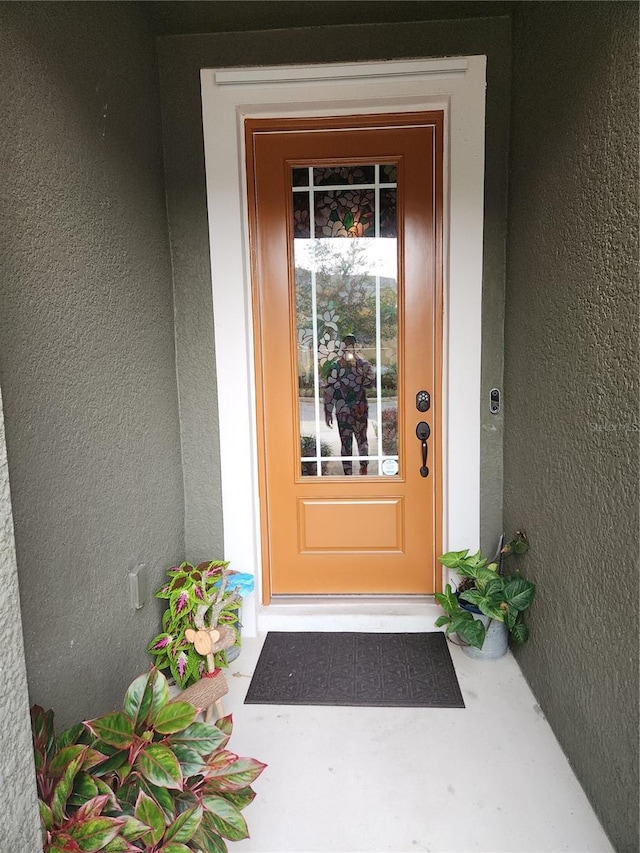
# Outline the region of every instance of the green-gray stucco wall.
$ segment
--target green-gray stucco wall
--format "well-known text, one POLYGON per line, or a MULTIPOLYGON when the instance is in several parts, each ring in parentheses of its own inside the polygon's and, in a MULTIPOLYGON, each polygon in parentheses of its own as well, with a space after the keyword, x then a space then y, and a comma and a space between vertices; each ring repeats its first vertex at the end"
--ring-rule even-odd
POLYGON ((634 3, 523 3, 514 18, 512 132, 505 344, 505 518, 507 529, 526 528, 532 550, 520 561, 523 572, 537 583, 537 598, 530 612, 531 639, 518 656, 521 667, 617 851, 638 851, 638 336, 638 6, 634 3))
POLYGON ((484 333, 482 356, 481 536, 483 549, 493 552, 502 528, 502 415, 488 414, 488 390, 502 385, 502 343, 506 233, 506 201, 510 65, 510 19, 503 17, 470 20, 334 26, 281 30, 172 36, 159 39, 166 183, 174 276, 177 359, 182 435, 185 494, 185 539, 187 555, 193 560, 222 556, 222 519, 211 285, 208 257, 208 237, 199 72, 201 68, 374 60, 397 58, 483 54, 487 55, 486 166, 482 320, 484 333))
POLYGON ((161 584, 166 569, 183 553, 183 502, 175 364, 171 276, 162 171, 160 113, 154 36, 136 3, 0 3, 0 163, 2 178, 0 281, 0 367, 30 702, 55 709, 58 727, 106 712, 118 705, 130 680, 150 666, 146 648, 158 628, 161 603, 152 597, 138 613, 130 607, 128 572, 141 564, 148 565, 151 592, 161 584))

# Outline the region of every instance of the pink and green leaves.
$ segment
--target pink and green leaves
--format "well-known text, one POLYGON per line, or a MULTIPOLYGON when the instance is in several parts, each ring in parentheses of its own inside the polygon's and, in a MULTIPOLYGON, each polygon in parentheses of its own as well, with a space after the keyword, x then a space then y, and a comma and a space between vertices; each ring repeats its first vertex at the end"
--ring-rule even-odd
MULTIPOLYGON (((168 571, 169 579, 156 593, 156 597, 167 600, 168 606, 163 615, 162 624, 163 629, 148 646, 148 652, 154 657, 156 666, 163 671, 168 670, 180 688, 184 688, 196 682, 202 673, 204 659, 185 638, 185 630, 196 628, 196 614, 206 622, 216 608, 216 620, 237 630, 238 614, 237 595, 228 593, 221 589, 221 585, 226 583, 228 563, 224 561, 210 561, 194 566, 186 561, 168 571), (218 595, 222 596, 223 606, 219 613, 217 599, 218 595)), ((220 650, 216 655, 216 666, 226 666, 227 662, 225 652, 220 650)))
POLYGON ((266 766, 255 759, 239 757, 225 748, 233 730, 231 716, 212 724, 196 721, 197 711, 189 702, 171 702, 166 678, 155 669, 136 679, 126 692, 123 711, 115 711, 67 730, 57 741, 53 733, 53 714, 35 706, 32 710, 34 750, 36 758, 39 801, 45 853, 193 853, 226 853, 225 839, 238 840, 248 836, 246 822, 241 812, 256 796, 250 785, 266 766))

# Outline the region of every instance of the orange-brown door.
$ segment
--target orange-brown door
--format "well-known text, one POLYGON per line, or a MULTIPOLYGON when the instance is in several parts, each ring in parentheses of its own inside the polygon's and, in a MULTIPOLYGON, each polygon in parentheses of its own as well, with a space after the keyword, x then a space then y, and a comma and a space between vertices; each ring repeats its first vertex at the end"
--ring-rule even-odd
POLYGON ((261 509, 265 602, 274 594, 429 594, 437 590, 441 521, 442 116, 441 112, 314 119, 256 119, 245 122, 253 282, 261 509))

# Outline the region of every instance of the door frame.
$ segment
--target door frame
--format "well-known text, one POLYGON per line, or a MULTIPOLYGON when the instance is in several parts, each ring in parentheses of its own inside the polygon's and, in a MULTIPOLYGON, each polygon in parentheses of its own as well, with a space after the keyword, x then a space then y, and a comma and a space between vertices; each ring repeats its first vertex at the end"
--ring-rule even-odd
POLYGON ((443 264, 444 268, 442 428, 443 498, 443 547, 479 547, 480 490, 480 392, 485 90, 486 56, 344 64, 247 68, 202 69, 201 76, 205 161, 219 414, 224 555, 239 570, 256 574, 256 593, 244 600, 243 628, 249 636, 257 631, 262 569, 256 411, 256 393, 244 138, 244 118, 318 116, 437 110, 443 110, 445 131, 443 264))

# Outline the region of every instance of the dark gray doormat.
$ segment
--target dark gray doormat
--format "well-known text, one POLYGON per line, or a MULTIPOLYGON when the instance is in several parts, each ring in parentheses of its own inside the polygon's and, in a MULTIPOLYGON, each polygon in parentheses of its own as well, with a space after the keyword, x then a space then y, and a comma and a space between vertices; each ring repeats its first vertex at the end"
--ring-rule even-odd
POLYGON ((440 632, 418 633, 300 632, 268 632, 245 699, 246 704, 311 705, 464 708, 464 703, 444 634, 440 632))

